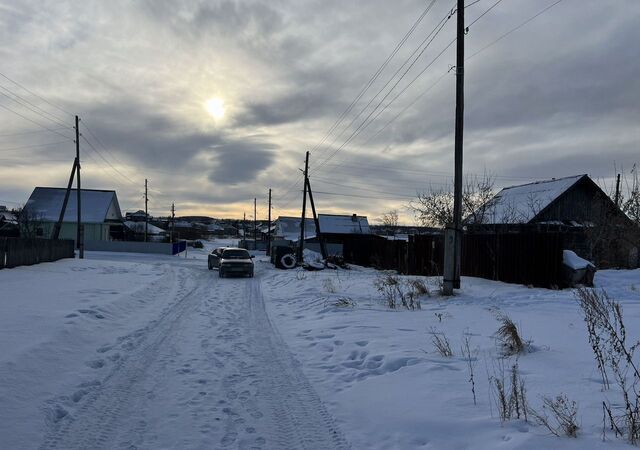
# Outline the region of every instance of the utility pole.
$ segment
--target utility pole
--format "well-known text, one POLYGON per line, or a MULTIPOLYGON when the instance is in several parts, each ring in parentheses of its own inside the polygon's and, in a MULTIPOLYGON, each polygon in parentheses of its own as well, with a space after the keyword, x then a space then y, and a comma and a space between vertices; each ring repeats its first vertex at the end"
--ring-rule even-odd
POLYGON ((70 177, 63 202, 62 208, 60 212, 59 218, 57 222, 54 226, 54 229, 51 238, 55 240, 59 239, 59 235, 66 210, 71 189, 72 189, 75 173, 77 169, 77 158, 74 158, 74 160, 70 177))
POLYGON ((254 229, 253 233, 254 241, 254 250, 257 250, 257 200, 258 199, 254 198, 254 229))
POLYGON ((619 207, 620 195, 620 187, 621 175, 619 174, 617 174, 616 188, 615 195, 615 203, 617 207, 619 207))
POLYGON ((457 0, 457 50, 456 73, 456 101, 455 124, 455 151, 454 192, 453 231, 448 225, 445 235, 445 253, 443 287, 443 295, 453 295, 453 289, 460 289, 460 274, 462 227, 463 142, 464 100, 464 47, 465 25, 464 12, 465 8, 464 0, 457 0))
POLYGON ((145 195, 144 193, 145 201, 145 225, 144 238, 144 242, 147 242, 148 232, 148 181, 145 177, 145 195))
POLYGON ((247 238, 246 233, 246 212, 243 212, 243 220, 242 224, 243 232, 243 238, 246 242, 247 238))
POLYGON ((268 233, 266 253, 267 256, 270 256, 271 236, 271 211, 272 205, 271 207, 272 199, 272 191, 270 187, 268 197, 268 233))
POLYGON ((79 118, 76 114, 75 119, 76 145, 76 154, 77 188, 77 237, 76 235, 77 243, 77 247, 79 251, 79 258, 84 259, 84 231, 81 219, 81 180, 80 167, 81 169, 80 160, 80 148, 79 139, 80 135, 79 130, 79 118))
POLYGON ((314 201, 309 179, 307 177, 306 181, 306 185, 312 210, 312 212, 316 229, 316 236, 318 240, 322 257, 325 261, 328 256, 325 243, 322 235, 320 227, 319 218, 317 214, 314 201))
POLYGON ((173 243, 174 224, 175 222, 175 203, 172 203, 171 211, 171 215, 170 238, 170 242, 173 243))
POLYGON ((304 175, 303 199, 302 208, 300 230, 300 237, 299 244, 297 250, 297 262, 302 264, 303 260, 303 254, 305 231, 305 226, 306 204, 306 198, 308 173, 309 157, 310 153, 308 150, 306 153, 304 175))

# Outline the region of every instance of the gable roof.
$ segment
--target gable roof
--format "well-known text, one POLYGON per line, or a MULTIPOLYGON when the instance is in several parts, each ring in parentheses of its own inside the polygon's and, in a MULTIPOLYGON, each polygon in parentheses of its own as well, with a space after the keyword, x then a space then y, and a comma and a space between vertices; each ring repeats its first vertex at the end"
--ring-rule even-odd
MULTIPOLYGON (((366 216, 346 215, 318 214, 318 218, 321 232, 335 234, 370 234, 369 224, 366 216)), ((281 216, 275 221, 276 227, 276 234, 290 240, 297 241, 300 237, 300 217, 281 216)), ((316 236, 316 228, 313 218, 305 218, 305 237, 310 238, 316 236)))
MULTIPOLYGON (((121 221, 122 216, 115 190, 99 190, 81 189, 82 215, 81 220, 85 223, 102 223, 108 220, 121 221)), ((38 220, 53 221, 58 221, 67 188, 36 187, 24 207, 38 220)), ((63 222, 77 222, 77 190, 72 188, 68 201, 63 222)))
MULTIPOLYGON (((285 239, 289 240, 296 241, 300 238, 300 225, 301 221, 300 217, 280 216, 275 220, 276 235, 281 236, 285 239)), ((315 223, 312 218, 305 218, 305 237, 315 236, 316 232, 315 223)))
POLYGON ((366 216, 348 215, 341 215, 319 214, 318 217, 321 232, 324 233, 347 234, 370 234, 369 224, 366 216))
MULTIPOLYGON (((508 187, 503 189, 484 205, 484 211, 478 219, 478 223, 486 224, 525 223, 530 222, 543 210, 584 177, 589 177, 585 174, 543 181, 508 187)), ((469 217, 466 222, 473 223, 473 217, 469 217)))

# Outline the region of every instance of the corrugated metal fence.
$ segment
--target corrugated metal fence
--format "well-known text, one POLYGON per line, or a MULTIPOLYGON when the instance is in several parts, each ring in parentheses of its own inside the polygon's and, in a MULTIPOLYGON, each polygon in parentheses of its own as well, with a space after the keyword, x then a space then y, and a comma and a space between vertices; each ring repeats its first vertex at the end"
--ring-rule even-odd
POLYGON ((74 240, 66 240, 34 239, 12 238, 0 238, 0 269, 9 268, 25 265, 31 265, 43 262, 50 262, 65 258, 74 258, 74 240))

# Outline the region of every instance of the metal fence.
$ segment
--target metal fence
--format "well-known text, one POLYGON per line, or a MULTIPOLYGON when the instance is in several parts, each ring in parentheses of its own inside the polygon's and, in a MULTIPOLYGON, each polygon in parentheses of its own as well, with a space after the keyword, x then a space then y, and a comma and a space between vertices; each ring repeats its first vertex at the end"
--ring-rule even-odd
POLYGON ((50 262, 65 258, 74 258, 74 240, 68 240, 35 239, 17 238, 0 238, 0 269, 7 268, 11 268, 24 265, 31 265, 43 262, 50 262))

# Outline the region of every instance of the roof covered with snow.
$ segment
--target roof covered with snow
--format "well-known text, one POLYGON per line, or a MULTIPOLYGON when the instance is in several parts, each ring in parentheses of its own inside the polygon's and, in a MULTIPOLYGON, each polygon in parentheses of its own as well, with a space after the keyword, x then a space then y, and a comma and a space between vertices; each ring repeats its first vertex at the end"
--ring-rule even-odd
MULTIPOLYGON (((321 233, 344 234, 371 234, 367 217, 354 215, 343 215, 319 214, 318 217, 321 233)), ((277 236, 281 236, 286 239, 295 241, 299 239, 300 235, 300 217, 294 217, 280 216, 275 222, 277 236)), ((305 223, 305 238, 314 237, 316 233, 315 221, 311 218, 306 218, 305 223)))
POLYGON ((482 217, 478 217, 478 223, 490 224, 507 223, 526 223, 532 220, 543 210, 586 175, 573 176, 509 187, 503 189, 485 204, 485 210, 482 217))
POLYGON ((350 234, 370 234, 370 231, 367 217, 354 215, 339 215, 319 214, 318 216, 321 233, 350 234))
MULTIPOLYGON (((126 227, 137 233, 143 234, 145 231, 145 222, 125 221, 124 224, 126 227)), ((167 232, 163 229, 153 225, 149 223, 147 226, 147 233, 150 234, 156 234, 154 235, 165 233, 167 232)))
MULTIPOLYGON (((85 223, 102 223, 106 221, 122 221, 122 215, 115 191, 111 190, 95 190, 81 189, 81 220, 85 223)), ((33 215, 35 220, 52 221, 58 221, 63 204, 66 188, 36 187, 24 207, 33 215)), ((77 190, 72 188, 68 201, 63 221, 68 222, 77 222, 77 190)))
MULTIPOLYGON (((300 235, 300 224, 301 222, 300 217, 280 216, 275 220, 275 234, 284 238, 285 239, 294 241, 299 239, 300 235)), ((315 236, 316 232, 314 220, 311 218, 305 218, 305 237, 315 236)))

